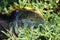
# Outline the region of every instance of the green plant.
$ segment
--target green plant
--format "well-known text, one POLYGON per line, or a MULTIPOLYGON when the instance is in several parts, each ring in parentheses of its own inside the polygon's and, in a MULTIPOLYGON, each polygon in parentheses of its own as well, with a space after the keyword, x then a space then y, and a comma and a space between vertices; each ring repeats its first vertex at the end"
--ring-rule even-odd
MULTIPOLYGON (((46 40, 60 40, 59 36, 60 37, 60 11, 59 11, 60 9, 59 8, 60 6, 59 5, 60 5, 60 3, 59 3, 60 1, 59 0, 38 0, 37 2, 36 0, 32 0, 32 2, 30 2, 30 0, 19 0, 19 2, 18 1, 16 2, 13 0, 13 2, 14 4, 13 5, 15 5, 16 7, 25 8, 26 7, 27 8, 28 7, 32 8, 32 10, 38 10, 41 11, 42 14, 44 15, 44 20, 45 20, 44 24, 39 24, 37 27, 37 28, 34 29, 34 26, 31 27, 31 28, 27 28, 27 25, 24 26, 24 28, 18 28, 18 32, 19 32, 18 37, 15 36, 13 33, 11 32, 12 31, 12 28, 11 28, 11 31, 9 31, 9 33, 7 33, 7 34, 5 33, 9 37, 8 40, 43 40, 46 39, 46 40), (56 9, 59 9, 59 10, 56 9), (18 4, 18 3, 20 3, 18 4), (17 3, 18 2, 18 3, 17 3), (43 38, 43 39, 42 39, 43 38)), ((6 5, 8 5, 7 3, 8 3, 8 0, 6 1, 5 6, 0 6, 1 9, 0 9, 1 12, 3 12, 2 9, 4 9, 4 7, 6 7, 6 5)), ((9 13, 9 9, 8 8, 5 8, 5 13, 9 13), (7 11, 6 11, 7 10, 7 11)), ((12 8, 13 9, 13 6, 10 6, 10 8, 12 8)), ((9 4, 9 5, 12 5, 12 4, 9 4)), ((5 2, 5 1, 4 1, 5 2)), ((4 5, 4 4, 3 4, 4 5)))

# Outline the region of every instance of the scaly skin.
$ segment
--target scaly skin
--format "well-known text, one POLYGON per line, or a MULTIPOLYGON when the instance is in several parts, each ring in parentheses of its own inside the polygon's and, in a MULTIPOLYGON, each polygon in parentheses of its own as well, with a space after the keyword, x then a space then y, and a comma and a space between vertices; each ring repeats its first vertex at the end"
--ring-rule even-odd
MULTIPOLYGON (((18 29, 17 31, 16 27, 20 27, 19 28, 24 26, 24 24, 28 24, 28 27, 30 27, 34 25, 35 27, 37 23, 37 22, 42 23, 44 23, 44 19, 42 15, 41 14, 41 13, 36 12, 38 11, 26 10, 15 10, 9 14, 0 14, 1 16, 0 17, 0 21, 3 20, 3 22, 0 22, 0 24, 1 24, 3 28, 1 29, 4 29, 3 31, 7 32, 6 31, 8 30, 6 30, 5 29, 7 29, 9 30, 12 26, 13 30, 13 32, 17 37, 18 33, 18 29), (19 23, 20 22, 22 23, 19 23), (3 26, 4 25, 6 26, 3 26), (8 27, 9 28, 7 28, 7 27, 8 27)), ((2 37, 4 37, 3 34, 2 37)), ((0 25, 0 27, 1 27, 1 26, 0 25)))

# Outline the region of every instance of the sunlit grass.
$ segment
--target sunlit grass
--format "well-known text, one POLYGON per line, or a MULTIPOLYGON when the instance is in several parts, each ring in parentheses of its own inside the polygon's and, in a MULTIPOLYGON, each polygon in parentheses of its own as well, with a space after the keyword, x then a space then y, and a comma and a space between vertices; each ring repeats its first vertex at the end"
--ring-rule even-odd
POLYGON ((60 16, 60 11, 56 10, 59 12, 54 12, 57 7, 58 9, 58 4, 59 0, 50 0, 38 1, 34 2, 36 1, 31 2, 28 0, 21 0, 23 1, 19 0, 17 4, 17 2, 14 2, 13 7, 11 4, 10 7, 7 8, 5 7, 2 9, 0 11, 4 12, 5 13, 9 13, 16 9, 21 9, 22 10, 24 8, 28 10, 39 10, 44 16, 44 20, 45 20, 44 24, 40 24, 37 26, 38 27, 34 29, 34 26, 30 27, 32 28, 27 28, 27 25, 24 26, 24 28, 18 28, 18 31, 19 33, 17 38, 13 33, 12 35, 11 30, 9 33, 5 34, 9 37, 8 40, 44 40, 44 39, 48 40, 60 40, 59 36, 60 38, 60 18, 59 14, 60 16), (19 3, 19 4, 18 5, 18 3, 19 3), (3 10, 4 11, 2 11, 2 10, 3 10), (43 39, 42 39, 42 38, 43 38, 43 39))

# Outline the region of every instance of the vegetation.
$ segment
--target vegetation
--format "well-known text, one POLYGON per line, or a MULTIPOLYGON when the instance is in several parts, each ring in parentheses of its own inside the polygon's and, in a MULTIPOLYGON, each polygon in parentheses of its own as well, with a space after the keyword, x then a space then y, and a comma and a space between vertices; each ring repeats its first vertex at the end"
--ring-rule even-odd
POLYGON ((9 31, 9 33, 5 33, 9 37, 8 40, 60 40, 60 8, 59 7, 60 7, 60 0, 13 0, 12 2, 11 0, 1 0, 0 12, 9 13, 13 10, 17 9, 18 7, 19 9, 26 8, 26 9, 30 9, 30 10, 39 10, 43 14, 44 17, 44 20, 45 20, 44 24, 39 24, 37 27, 37 28, 34 29, 34 26, 32 26, 31 28, 27 28, 27 25, 24 25, 24 28, 18 28, 18 31, 19 31, 18 37, 15 36, 14 34, 13 35, 11 31, 12 31, 12 28, 11 28, 11 31, 9 31), (11 2, 10 4, 9 2, 11 2), (8 7, 8 6, 10 6, 8 7), (14 8, 15 7, 15 9, 14 8), (13 4, 12 4, 13 3, 13 4), (29 7, 29 8, 28 8, 29 7))

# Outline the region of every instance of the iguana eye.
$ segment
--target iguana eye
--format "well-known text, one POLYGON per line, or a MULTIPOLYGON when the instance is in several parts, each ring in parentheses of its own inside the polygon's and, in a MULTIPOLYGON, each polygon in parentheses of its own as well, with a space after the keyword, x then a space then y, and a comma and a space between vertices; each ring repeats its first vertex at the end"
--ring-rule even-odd
POLYGON ((33 21, 33 19, 29 19, 32 21, 33 21))

